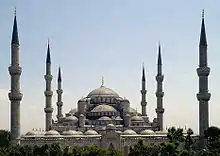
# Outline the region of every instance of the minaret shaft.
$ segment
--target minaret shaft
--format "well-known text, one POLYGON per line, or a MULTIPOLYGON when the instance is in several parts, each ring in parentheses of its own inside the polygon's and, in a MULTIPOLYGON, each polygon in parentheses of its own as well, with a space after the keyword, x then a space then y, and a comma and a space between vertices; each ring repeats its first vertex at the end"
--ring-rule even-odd
POLYGON ((58 74, 58 79, 57 94, 57 117, 58 121, 62 116, 63 118, 62 109, 63 104, 62 99, 62 94, 63 92, 62 87, 61 74, 61 70, 59 67, 58 74))
POLYGON ((157 122, 159 129, 159 130, 163 130, 163 115, 164 111, 163 104, 163 98, 164 94, 163 89, 163 82, 164 76, 162 74, 162 66, 161 51, 160 44, 159 47, 158 57, 157 72, 157 77, 156 75, 157 87, 156 93, 157 101, 157 106, 156 110, 157 116, 157 122))
POLYGON ((45 101, 46 105, 44 109, 45 113, 45 127, 46 131, 50 130, 52 125, 52 114, 53 110, 52 105, 52 99, 53 93, 51 89, 51 82, 53 77, 51 73, 51 66, 50 55, 50 51, 49 42, 48 44, 47 54, 46 65, 46 73, 44 77, 46 82, 46 89, 44 93, 45 95, 45 101))
MULTIPOLYGON (((205 130, 207 130, 209 126, 209 106, 208 106, 211 95, 209 92, 208 87, 208 77, 210 73, 210 68, 208 67, 207 54, 207 44, 205 28, 204 19, 204 11, 203 14, 202 21, 200 38, 199 49, 199 67, 197 68, 197 72, 199 79, 199 93, 197 94, 197 98, 199 102, 199 134, 201 139, 204 139, 205 135, 205 130)), ((204 145, 203 143, 202 147, 204 145)))
POLYGON ((146 109, 147 104, 146 99, 146 92, 147 94, 146 85, 145 72, 144 65, 143 67, 142 79, 142 83, 141 98, 141 104, 142 112, 142 116, 147 116, 146 109))
POLYGON ((22 70, 22 69, 19 65, 19 44, 17 28, 16 14, 14 18, 14 23, 12 36, 11 49, 11 64, 8 70, 11 77, 11 89, 9 94, 8 95, 11 105, 11 143, 14 144, 18 143, 18 139, 20 138, 20 101, 21 101, 23 96, 21 92, 20 91, 20 77, 22 70))

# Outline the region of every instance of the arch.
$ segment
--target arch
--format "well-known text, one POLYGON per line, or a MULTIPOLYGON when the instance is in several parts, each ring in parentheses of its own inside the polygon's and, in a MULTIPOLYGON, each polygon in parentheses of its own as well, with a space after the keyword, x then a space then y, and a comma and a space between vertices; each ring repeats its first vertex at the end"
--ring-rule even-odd
POLYGON ((108 148, 109 149, 114 149, 114 147, 112 143, 111 142, 108 148))

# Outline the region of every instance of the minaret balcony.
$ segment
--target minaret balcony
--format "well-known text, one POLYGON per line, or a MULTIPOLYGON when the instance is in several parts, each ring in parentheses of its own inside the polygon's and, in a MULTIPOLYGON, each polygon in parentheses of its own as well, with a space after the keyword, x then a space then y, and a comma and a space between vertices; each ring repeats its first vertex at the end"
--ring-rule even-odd
POLYGON ((162 82, 164 78, 164 76, 162 75, 157 75, 156 78, 157 83, 158 82, 162 82))
POLYGON ((211 94, 207 92, 201 92, 197 94, 197 97, 198 101, 209 101, 211 96, 211 94))
POLYGON ((208 67, 199 67, 198 69, 197 67, 197 72, 198 76, 208 76, 210 72, 210 68, 208 67))
POLYGON ((58 103, 57 101, 57 106, 63 106, 63 102, 59 101, 58 103))
POLYGON ((164 96, 164 92, 160 91, 157 91, 156 93, 156 97, 163 97, 164 96))
POLYGON ((8 68, 10 75, 21 75, 22 69, 21 67, 17 65, 18 66, 11 66, 8 68))
POLYGON ((52 81, 53 76, 51 75, 44 75, 45 80, 48 81, 52 81))
POLYGON ((47 113, 52 113, 53 112, 53 108, 51 107, 47 108, 44 108, 44 112, 47 113))
POLYGON ((8 95, 10 101, 21 101, 23 96, 23 94, 22 93, 13 91, 14 92, 10 92, 8 95))
POLYGON ((141 94, 146 94, 147 92, 147 90, 141 90, 141 94))
POLYGON ((62 94, 63 92, 63 90, 62 89, 58 89, 56 92, 58 93, 56 94, 62 94))
POLYGON ((156 113, 162 113, 160 114, 164 113, 165 109, 164 111, 164 108, 156 108, 155 111, 156 109, 156 113))
POLYGON ((53 92, 48 90, 47 90, 45 91, 44 92, 45 96, 52 96, 53 94, 53 92))
POLYGON ((141 102, 141 106, 146 106, 147 104, 147 102, 143 101, 141 102))

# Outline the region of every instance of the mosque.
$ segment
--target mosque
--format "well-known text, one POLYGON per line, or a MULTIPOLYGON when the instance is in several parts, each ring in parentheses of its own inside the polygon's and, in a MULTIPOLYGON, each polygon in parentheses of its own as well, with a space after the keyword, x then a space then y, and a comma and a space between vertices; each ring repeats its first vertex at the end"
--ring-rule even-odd
MULTIPOLYGON (((47 50, 45 79, 46 87, 44 92, 45 96, 45 106, 44 110, 45 114, 45 130, 33 130, 28 132, 24 135, 20 135, 20 105, 23 95, 20 91, 20 78, 22 71, 19 60, 19 40, 16 15, 15 13, 11 44, 11 64, 8 69, 11 77, 11 87, 8 96, 11 103, 11 139, 14 144, 19 143, 23 145, 28 145, 32 146, 37 145, 50 144, 56 142, 60 142, 61 145, 81 146, 94 145, 103 148, 115 148, 123 151, 124 155, 128 155, 129 147, 137 143, 137 139, 141 138, 147 143, 153 143, 158 144, 167 139, 167 132, 163 128, 163 115, 165 111, 163 104, 163 98, 164 94, 163 89, 163 81, 164 77, 162 71, 162 63, 161 46, 158 47, 157 70, 156 80, 157 86, 156 90, 157 106, 155 110, 157 115, 152 121, 149 121, 146 110, 147 103, 146 98, 146 87, 145 70, 143 66, 141 82, 141 105, 142 111, 139 113, 131 107, 129 100, 121 97, 117 92, 104 85, 104 80, 101 85, 101 86, 93 90, 84 98, 79 99, 77 105, 77 109, 72 109, 68 112, 64 114, 62 110, 63 105, 62 96, 62 84, 61 69, 58 70, 56 95, 57 97, 57 106, 56 119, 52 119, 53 108, 52 107, 52 97, 54 92, 52 91, 51 84, 53 77, 51 73, 51 65, 50 46, 48 42, 47 50)), ((196 95, 199 102, 199 135, 202 139, 204 136, 204 131, 209 127, 208 102, 211 96, 208 90, 208 78, 210 71, 210 69, 207 64, 207 44, 204 20, 204 13, 203 11, 200 39, 199 48, 199 67, 197 68, 197 72, 199 79, 199 93, 196 95)))

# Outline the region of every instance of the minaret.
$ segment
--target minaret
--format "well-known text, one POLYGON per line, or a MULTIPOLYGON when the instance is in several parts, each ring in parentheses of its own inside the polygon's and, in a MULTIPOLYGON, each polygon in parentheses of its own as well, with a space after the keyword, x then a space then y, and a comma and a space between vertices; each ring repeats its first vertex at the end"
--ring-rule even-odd
POLYGON ((147 116, 146 111, 146 104, 147 106, 146 97, 146 92, 147 94, 146 86, 145 71, 144 65, 143 64, 142 78, 142 88, 141 93, 142 97, 141 102, 142 112, 142 116, 147 116))
POLYGON ((163 89, 163 83, 162 85, 164 77, 162 73, 162 66, 161 51, 161 47, 159 43, 158 51, 158 55, 157 70, 156 80, 157 82, 157 89, 156 93, 157 101, 157 106, 156 110, 157 116, 157 121, 159 129, 160 130, 162 131, 163 129, 163 115, 164 111, 163 104, 163 98, 164 94, 163 89))
POLYGON ((10 92, 8 95, 9 99, 11 103, 11 140, 12 144, 16 144, 17 142, 17 140, 16 139, 20 137, 20 101, 21 101, 23 96, 21 92, 20 91, 20 77, 22 70, 22 69, 19 65, 19 42, 17 25, 16 14, 16 9, 15 11, 14 22, 12 35, 11 46, 11 64, 8 69, 11 77, 11 87, 10 92))
POLYGON ((53 76, 52 78, 51 69, 51 65, 50 50, 49 41, 48 43, 47 53, 46 64, 46 73, 44 77, 46 82, 46 89, 44 93, 45 95, 46 105, 44 109, 46 117, 45 125, 46 131, 50 130, 51 129, 52 121, 52 114, 53 110, 52 105, 52 97, 53 93, 51 89, 51 83, 53 76))
POLYGON ((58 86, 57 91, 57 118, 59 121, 60 117, 63 117, 62 110, 63 103, 62 100, 62 92, 63 94, 62 85, 61 73, 61 69, 59 66, 58 73, 58 81, 57 79, 58 83, 58 84, 57 88, 58 86))
POLYGON ((199 67, 197 68, 197 72, 199 79, 199 93, 197 94, 197 98, 199 102, 199 134, 201 138, 204 138, 204 132, 209 126, 209 108, 208 101, 210 100, 211 94, 209 93, 208 86, 208 77, 210 72, 210 68, 208 67, 207 58, 207 44, 205 28, 204 19, 204 12, 203 10, 202 17, 201 32, 200 36, 199 49, 199 67))

